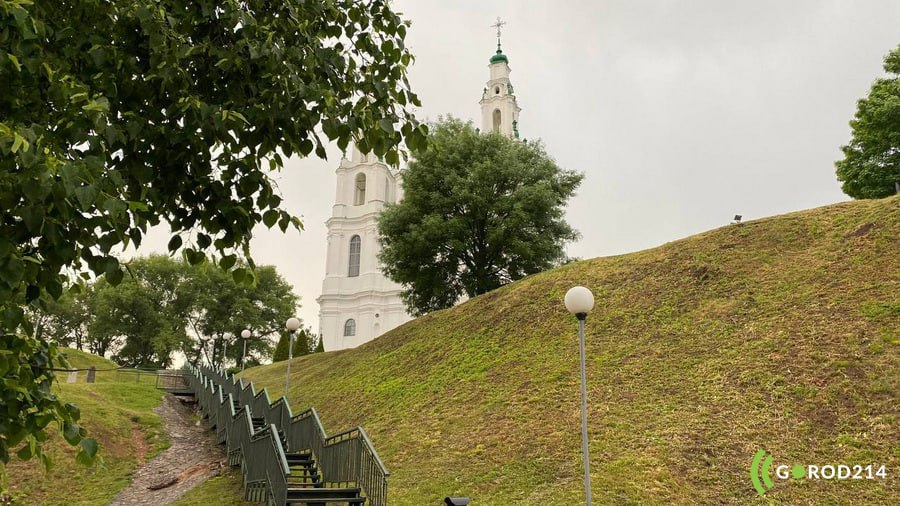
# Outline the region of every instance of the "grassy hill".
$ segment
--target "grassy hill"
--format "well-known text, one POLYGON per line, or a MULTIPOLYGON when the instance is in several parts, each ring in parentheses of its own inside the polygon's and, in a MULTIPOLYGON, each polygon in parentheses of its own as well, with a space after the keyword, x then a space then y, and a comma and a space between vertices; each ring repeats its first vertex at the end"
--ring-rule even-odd
POLYGON ((86 352, 73 348, 62 348, 61 350, 69 363, 71 369, 85 369, 93 366, 99 369, 109 369, 117 367, 116 363, 108 359, 86 352))
POLYGON ((85 383, 84 371, 79 373, 78 383, 67 384, 65 373, 60 373, 58 383, 54 387, 63 400, 78 405, 81 411, 81 423, 88 429, 89 436, 98 440, 103 462, 89 469, 74 462, 75 452, 54 429, 47 450, 54 461, 54 467, 48 472, 35 460, 23 462, 13 458, 8 466, 0 465, 0 475, 5 475, 2 480, 19 504, 62 505, 107 505, 113 497, 130 483, 131 474, 139 464, 151 458, 168 446, 160 417, 152 411, 160 402, 162 394, 151 385, 117 381, 115 372, 101 372, 105 369, 115 368, 116 364, 106 359, 73 349, 64 349, 71 368, 84 368, 94 366, 98 369, 97 383, 85 383))
MULTIPOLYGON (((582 283, 594 291, 597 303, 588 320, 589 427, 594 497, 598 504, 693 504, 698 503, 883 504, 900 501, 900 429, 897 394, 900 388, 900 198, 846 203, 725 227, 642 252, 578 262, 531 277, 449 309, 417 319, 357 349, 295 359, 290 400, 294 407, 316 406, 330 433, 362 424, 391 472, 389 494, 396 505, 436 504, 447 494, 469 495, 480 505, 538 504, 571 505, 582 501, 576 320, 566 313, 561 300, 567 288, 582 283), (893 475, 878 481, 781 481, 763 498, 758 498, 749 481, 749 464, 758 448, 772 452, 776 464, 885 464, 893 475)), ((246 375, 275 394, 282 393, 284 363, 247 370, 246 375)))

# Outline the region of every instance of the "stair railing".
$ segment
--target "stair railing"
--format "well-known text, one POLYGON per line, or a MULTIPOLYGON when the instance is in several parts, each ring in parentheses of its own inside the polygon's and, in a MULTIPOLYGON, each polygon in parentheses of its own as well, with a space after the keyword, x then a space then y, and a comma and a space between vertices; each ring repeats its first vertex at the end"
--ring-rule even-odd
POLYGON ((225 405, 227 416, 226 420, 231 420, 225 423, 226 429, 226 447, 229 454, 233 451, 241 449, 241 438, 244 432, 252 433, 252 423, 250 419, 250 413, 246 406, 240 406, 235 410, 233 403, 233 399, 232 394, 228 394, 224 403, 225 405))
POLYGON ((227 431, 235 414, 231 394, 225 394, 223 389, 220 387, 217 394, 218 403, 216 407, 217 413, 217 423, 216 427, 217 439, 217 443, 224 444, 227 438, 227 431))
POLYGON ((367 496, 372 504, 385 504, 386 498, 387 474, 382 463, 366 433, 361 426, 326 438, 321 451, 323 472, 335 477, 336 481, 350 483, 354 482, 363 489, 371 492, 367 496))
POLYGON ((229 464, 245 466, 245 495, 249 484, 266 482, 269 496, 279 504, 284 504, 287 492, 287 477, 290 473, 285 453, 306 450, 311 451, 320 467, 324 480, 331 483, 352 484, 361 488, 371 506, 386 506, 388 473, 364 429, 359 427, 331 436, 327 435, 314 407, 293 416, 287 400, 283 397, 271 402, 266 389, 256 392, 251 382, 237 379, 221 370, 188 366, 192 377, 187 383, 198 395, 198 402, 217 432, 217 441, 228 446, 229 464), (252 417, 263 417, 268 425, 265 429, 253 433, 252 417), (283 448, 278 433, 280 427, 284 432, 288 448, 283 448), (235 398, 240 406, 237 411, 234 407, 235 398))
POLYGON ((265 480, 270 496, 276 504, 282 505, 286 503, 287 497, 287 480, 290 470, 277 433, 277 428, 273 425, 269 425, 255 434, 246 441, 243 451, 243 457, 247 467, 246 478, 248 482, 265 480), (264 465, 254 465, 260 462, 264 465))
MULTIPOLYGON (((251 404, 253 411, 258 416, 265 416, 269 412, 271 404, 267 391, 264 389, 254 395, 251 404)), ((251 390, 252 388, 252 382, 251 384, 251 390)))

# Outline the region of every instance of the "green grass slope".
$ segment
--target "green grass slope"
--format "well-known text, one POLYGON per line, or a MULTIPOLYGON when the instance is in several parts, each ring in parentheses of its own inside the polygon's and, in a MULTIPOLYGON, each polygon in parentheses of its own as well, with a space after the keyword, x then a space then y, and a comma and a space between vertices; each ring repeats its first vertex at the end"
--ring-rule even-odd
MULTIPOLYGON (((579 262, 528 278, 455 307, 417 319, 357 349, 295 359, 290 401, 297 408, 315 405, 329 433, 363 424, 391 473, 388 497, 394 505, 437 504, 444 495, 469 495, 479 506, 519 504, 568 505, 582 503, 577 325, 561 304, 567 288, 581 283, 594 290, 597 303, 588 321, 589 429, 594 500, 599 504, 887 504, 900 502, 900 428, 897 397, 900 382, 900 197, 881 200, 845 203, 721 228, 643 252, 579 262), (777 464, 886 464, 888 480, 780 481, 761 499, 751 486, 748 471, 756 450, 769 450, 777 464)), ((247 370, 247 377, 281 395, 285 363, 247 370)))
POLYGON ((225 469, 223 474, 211 478, 195 487, 173 503, 172 506, 244 506, 257 505, 258 503, 243 501, 243 477, 239 468, 225 469))
MULTIPOLYGON (((37 460, 23 462, 13 458, 7 466, 0 465, 3 484, 17 500, 17 504, 30 505, 107 505, 116 494, 130 483, 131 475, 140 463, 150 459, 168 446, 161 419, 153 410, 161 401, 162 393, 152 385, 116 381, 116 372, 97 372, 97 383, 86 384, 84 371, 79 373, 78 383, 67 384, 65 373, 59 373, 58 382, 53 387, 63 400, 77 405, 82 413, 80 422, 99 443, 102 462, 90 468, 75 463, 75 449, 67 444, 56 430, 51 431, 51 438, 45 447, 55 464, 48 473, 37 460)), ((64 349, 70 365, 74 369, 95 366, 98 370, 115 368, 116 364, 106 359, 73 349, 64 349)))
POLYGON ((61 348, 61 352, 64 354, 72 369, 85 369, 93 366, 99 369, 109 369, 117 367, 116 363, 108 359, 86 352, 73 348, 61 348))

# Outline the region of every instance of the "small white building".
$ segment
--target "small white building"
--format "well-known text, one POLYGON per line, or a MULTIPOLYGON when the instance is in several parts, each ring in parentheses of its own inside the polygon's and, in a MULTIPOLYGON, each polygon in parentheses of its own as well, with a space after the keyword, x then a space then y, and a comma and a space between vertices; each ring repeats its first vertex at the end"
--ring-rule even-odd
MULTIPOLYGON (((402 169, 394 170, 371 154, 365 155, 354 148, 350 159, 343 158, 337 170, 337 189, 331 218, 327 222, 327 248, 326 271, 321 296, 316 299, 320 306, 319 329, 326 351, 352 348, 369 341, 411 319, 400 297, 402 288, 383 274, 377 257, 380 249, 377 230, 377 218, 386 205, 401 200, 403 196, 402 169)), ((498 47, 489 64, 490 77, 480 100, 483 132, 498 132, 517 139, 519 109, 509 77, 508 58, 501 51, 498 33, 498 47)))

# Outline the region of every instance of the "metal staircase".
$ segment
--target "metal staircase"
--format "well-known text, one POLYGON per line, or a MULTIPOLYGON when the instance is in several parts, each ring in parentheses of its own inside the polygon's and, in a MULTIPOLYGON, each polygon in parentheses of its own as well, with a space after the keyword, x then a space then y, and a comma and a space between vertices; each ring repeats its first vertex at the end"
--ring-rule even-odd
POLYGON ((202 412, 216 432, 218 443, 226 445, 229 465, 241 467, 243 472, 245 499, 270 505, 302 504, 316 506, 335 504, 386 506, 387 480, 388 473, 364 431, 361 426, 330 437, 325 433, 314 409, 309 409, 297 415, 293 415, 286 399, 281 398, 271 403, 265 389, 257 393, 251 384, 216 370, 186 366, 185 381, 194 393, 202 412))

